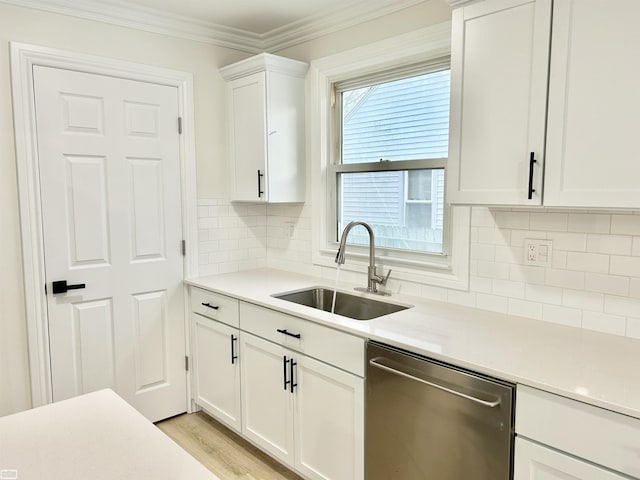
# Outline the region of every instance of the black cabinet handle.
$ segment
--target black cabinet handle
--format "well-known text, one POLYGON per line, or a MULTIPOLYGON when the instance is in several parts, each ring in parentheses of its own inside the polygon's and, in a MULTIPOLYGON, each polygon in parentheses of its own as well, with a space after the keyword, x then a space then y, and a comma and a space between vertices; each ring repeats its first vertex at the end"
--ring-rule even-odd
POLYGON ((261 177, 265 176, 261 172, 259 168, 257 171, 257 175, 258 193, 258 198, 260 198, 264 192, 261 189, 261 177))
POLYGON ((294 383, 294 368, 297 364, 292 358, 290 361, 290 383, 289 381, 290 387, 290 393, 294 394, 294 389, 297 385, 297 383, 294 383))
POLYGON ((530 152, 529 167, 529 173, 528 194, 528 199, 532 199, 532 194, 536 191, 533 187, 533 174, 534 164, 537 162, 534 157, 535 153, 536 152, 530 152))
POLYGON ((218 308, 220 307, 216 305, 212 305, 209 303, 202 303, 203 306, 216 310, 220 309, 218 308))
POLYGON ((239 358, 238 357, 235 353, 235 342, 239 339, 232 334, 231 335, 231 364, 235 364, 235 360, 239 358))
POLYGON ((287 364, 291 361, 289 360, 288 360, 286 356, 283 356, 283 385, 285 392, 287 389, 287 385, 291 382, 287 380, 287 364))
POLYGON ((301 334, 294 334, 290 332, 289 332, 285 329, 277 329, 277 332, 280 333, 299 339, 301 338, 301 334))
POLYGON ((52 281, 52 293, 55 294, 65 293, 69 290, 83 289, 86 288, 86 284, 82 283, 83 284, 78 284, 68 285, 66 279, 61 281, 52 281))

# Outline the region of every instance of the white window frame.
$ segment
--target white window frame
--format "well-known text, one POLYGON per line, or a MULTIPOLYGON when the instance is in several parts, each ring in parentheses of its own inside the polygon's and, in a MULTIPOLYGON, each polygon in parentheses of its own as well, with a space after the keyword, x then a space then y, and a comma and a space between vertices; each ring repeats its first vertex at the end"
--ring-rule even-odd
MULTIPOLYGON (((451 44, 451 22, 444 22, 412 32, 317 60, 311 62, 308 78, 309 103, 308 114, 309 154, 311 161, 312 207, 312 260, 315 265, 334 268, 337 243, 331 239, 331 232, 335 227, 328 220, 334 216, 329 213, 333 177, 330 173, 335 146, 332 142, 333 121, 332 117, 333 83, 392 69, 425 62, 449 55, 451 44)), ((470 207, 447 207, 445 198, 445 208, 449 209, 448 235, 449 241, 442 255, 407 253, 400 253, 396 250, 377 249, 376 263, 385 270, 393 268, 392 279, 408 281, 468 291, 469 280, 470 207)), ((368 264, 368 247, 351 245, 346 250, 347 260, 342 269, 364 273, 368 264)))
MULTIPOLYGON (((429 199, 419 200, 413 200, 408 198, 409 182, 409 173, 413 170, 406 170, 404 173, 404 181, 403 192, 404 196, 403 207, 403 221, 406 225, 407 207, 408 204, 430 204, 432 205, 430 220, 430 227, 434 229, 435 223, 436 213, 434 208, 435 204, 434 198, 436 193, 436 176, 431 175, 431 188, 430 192, 431 194, 429 199)), ((446 226, 446 221, 443 227, 444 229, 446 226)))

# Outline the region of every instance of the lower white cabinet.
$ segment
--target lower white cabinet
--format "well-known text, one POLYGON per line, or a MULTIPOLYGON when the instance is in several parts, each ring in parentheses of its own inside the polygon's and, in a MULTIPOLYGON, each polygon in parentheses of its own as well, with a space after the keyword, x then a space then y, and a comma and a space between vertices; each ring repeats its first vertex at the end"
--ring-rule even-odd
POLYGON ((239 330, 209 318, 192 312, 192 328, 194 371, 194 398, 196 403, 211 415, 234 430, 241 432, 240 372, 239 363, 239 330))
POLYGON ((540 445, 520 437, 517 437, 515 445, 515 457, 514 480, 623 480, 627 478, 593 464, 581 460, 563 453, 540 445))
POLYGON ((254 443, 310 479, 355 480, 364 478, 364 380, 358 376, 348 373, 302 354, 245 332, 241 332, 240 348, 242 377, 242 433, 254 443))

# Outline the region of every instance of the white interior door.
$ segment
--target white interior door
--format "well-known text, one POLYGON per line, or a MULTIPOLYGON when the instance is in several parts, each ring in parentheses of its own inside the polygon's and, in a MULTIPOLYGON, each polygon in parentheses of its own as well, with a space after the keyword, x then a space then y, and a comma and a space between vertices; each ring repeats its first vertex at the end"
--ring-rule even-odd
POLYGON ((183 293, 183 261, 180 251, 182 235, 179 148, 177 127, 178 105, 177 88, 54 68, 35 66, 34 73, 36 120, 41 189, 53 401, 57 401, 108 386, 153 421, 186 411, 186 388, 183 293), (64 281, 85 287, 54 295, 52 281, 64 281))

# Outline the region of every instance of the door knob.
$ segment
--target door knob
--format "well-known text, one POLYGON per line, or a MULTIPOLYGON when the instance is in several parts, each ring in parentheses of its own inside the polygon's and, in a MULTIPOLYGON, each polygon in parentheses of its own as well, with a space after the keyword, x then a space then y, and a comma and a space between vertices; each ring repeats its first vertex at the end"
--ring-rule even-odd
POLYGON ((83 289, 87 286, 83 283, 79 284, 68 285, 66 279, 61 281, 52 281, 52 293, 55 294, 66 293, 68 290, 83 289))

